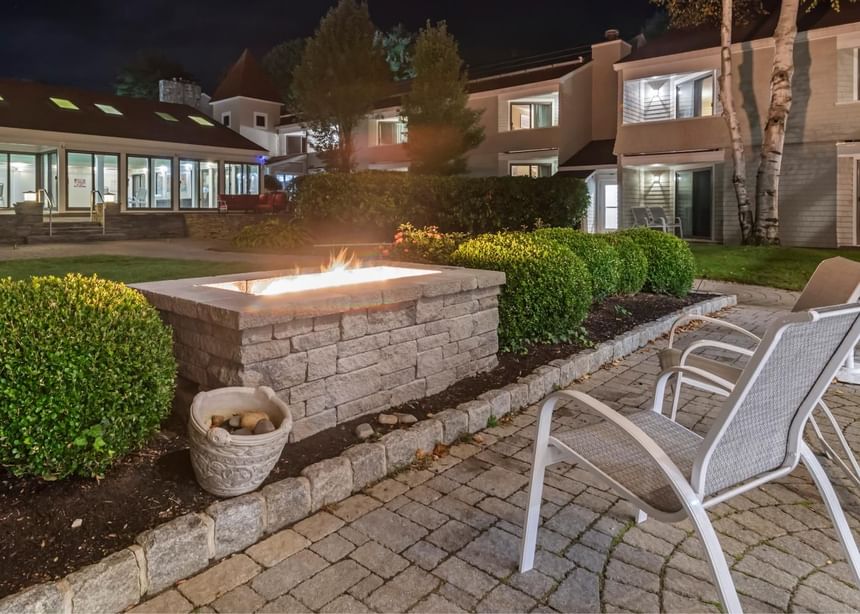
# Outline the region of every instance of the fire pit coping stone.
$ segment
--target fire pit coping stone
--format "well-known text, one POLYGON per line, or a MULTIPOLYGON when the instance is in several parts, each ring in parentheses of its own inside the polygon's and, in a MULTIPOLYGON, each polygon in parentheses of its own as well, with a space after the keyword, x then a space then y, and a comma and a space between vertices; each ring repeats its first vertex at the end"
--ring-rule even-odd
MULTIPOLYGON (((736 296, 713 297, 634 329, 567 359, 558 359, 511 384, 483 395, 476 406, 471 402, 437 413, 431 418, 406 429, 391 432, 376 443, 362 443, 346 450, 338 457, 318 462, 304 469, 303 475, 312 475, 317 485, 341 478, 349 467, 351 489, 337 494, 343 499, 381 479, 415 457, 419 445, 430 447, 430 438, 448 444, 486 427, 470 417, 469 408, 484 415, 487 407, 496 407, 498 397, 491 393, 501 392, 510 395, 510 412, 523 409, 532 403, 531 394, 550 392, 555 385, 566 386, 614 359, 618 352, 630 353, 667 333, 679 315, 712 313, 736 305, 736 296)), ((225 544, 220 544, 215 520, 209 514, 196 512, 184 515, 140 534, 136 544, 56 581, 36 585, 0 599, 0 614, 11 614, 23 611, 78 613, 88 611, 119 611, 119 601, 130 605, 155 594, 218 560, 215 552, 225 552, 225 544), (126 589, 121 596, 97 588, 101 585, 113 585, 118 582, 126 589), (132 566, 130 552, 136 564, 132 566)), ((275 532, 308 516, 312 508, 312 484, 307 477, 284 479, 266 486, 258 493, 243 497, 262 496, 266 504, 247 506, 242 497, 221 502, 227 510, 232 504, 256 511, 266 534, 275 532)))

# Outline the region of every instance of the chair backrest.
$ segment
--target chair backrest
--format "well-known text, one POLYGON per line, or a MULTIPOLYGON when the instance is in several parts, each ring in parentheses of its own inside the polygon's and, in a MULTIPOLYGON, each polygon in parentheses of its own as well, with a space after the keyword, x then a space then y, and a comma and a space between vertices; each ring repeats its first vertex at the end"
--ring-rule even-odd
POLYGON ((702 495, 711 494, 784 467, 794 467, 797 463, 803 428, 811 411, 820 400, 845 358, 860 338, 860 306, 856 303, 790 314, 773 322, 744 369, 731 395, 726 399, 718 417, 706 436, 693 469, 692 482, 694 489, 702 495))
POLYGON ((665 220, 669 220, 665 213, 663 207, 657 206, 653 206, 651 207, 647 207, 648 215, 654 220, 658 220, 662 219, 665 220))
POLYGON ((843 257, 834 257, 821 262, 808 281, 791 311, 798 312, 833 305, 838 305, 857 302, 860 295, 860 263, 843 257))
POLYGON ((632 207, 631 209, 634 219, 634 223, 638 226, 646 226, 651 223, 650 216, 646 207, 632 207))

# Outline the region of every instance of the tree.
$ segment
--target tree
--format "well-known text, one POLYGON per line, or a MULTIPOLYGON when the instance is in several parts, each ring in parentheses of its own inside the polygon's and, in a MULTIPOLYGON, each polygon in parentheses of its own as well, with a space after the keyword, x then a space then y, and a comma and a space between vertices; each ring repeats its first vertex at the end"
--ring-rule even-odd
POLYGON ((301 60, 306 41, 303 37, 280 43, 271 48, 264 56, 262 60, 263 67, 277 89, 288 109, 293 109, 293 98, 292 87, 294 70, 301 60))
POLYGON ((480 124, 480 112, 468 107, 467 78, 455 39, 448 33, 446 23, 442 21, 432 26, 429 20, 420 32, 415 45, 414 64, 416 74, 409 93, 405 98, 401 114, 408 123, 408 139, 406 145, 411 157, 411 171, 430 174, 450 174, 466 172, 465 154, 483 141, 484 131, 480 124))
POLYGON ((408 31, 403 24, 398 24, 387 32, 377 31, 376 36, 376 43, 384 48, 385 58, 396 82, 413 78, 415 74, 413 63, 413 54, 415 38, 413 33, 408 31))
POLYGON ((141 53, 121 69, 115 80, 115 94, 124 96, 157 100, 159 96, 159 81, 163 79, 177 79, 185 81, 195 81, 194 77, 184 69, 180 63, 171 60, 161 53, 141 53))
POLYGON ((348 173, 353 167, 353 136, 357 125, 373 108, 374 102, 385 96, 391 77, 382 47, 374 44, 375 28, 371 22, 366 4, 358 4, 353 0, 342 0, 325 15, 313 37, 307 42, 300 62, 293 72, 293 98, 304 124, 309 131, 314 145, 332 169, 348 173))
MULTIPOLYGON (((738 205, 738 213, 742 243, 779 244, 778 190, 786 128, 792 101, 792 79, 794 71, 793 51, 797 32, 797 20, 801 0, 782 0, 774 35, 774 55, 770 81, 770 96, 766 123, 763 131, 759 165, 756 177, 756 204, 754 221, 747 186, 745 151, 733 97, 733 61, 731 53, 732 30, 734 23, 746 21, 763 12, 761 0, 651 0, 668 12, 672 26, 680 28, 719 22, 721 35, 721 51, 720 100, 731 139, 733 170, 732 180, 738 205)), ((824 0, 834 9, 839 11, 839 0, 824 0)), ((821 0, 807 0, 808 10, 815 8, 821 0)))

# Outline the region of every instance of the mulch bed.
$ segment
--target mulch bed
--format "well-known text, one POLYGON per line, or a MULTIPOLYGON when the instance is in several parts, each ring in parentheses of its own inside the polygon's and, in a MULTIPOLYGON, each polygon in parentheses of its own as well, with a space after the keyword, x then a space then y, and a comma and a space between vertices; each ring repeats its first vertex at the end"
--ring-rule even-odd
MULTIPOLYGON (((0 469, 0 597, 37 583, 58 578, 132 544, 137 534, 183 514, 202 509, 217 499, 198 488, 191 468, 184 423, 172 416, 146 448, 120 461, 102 480, 72 479, 50 482, 34 478, 17 478, 0 469), (78 528, 71 528, 76 519, 83 521, 78 528)), ((535 347, 527 354, 500 353, 499 366, 491 372, 463 380, 442 393, 401 406, 396 411, 414 414, 418 419, 469 400, 488 390, 501 387, 556 358, 566 358, 585 348, 582 343, 573 342, 535 347)), ((609 299, 593 310, 584 324, 589 339, 597 344, 636 326, 705 299, 706 295, 692 294, 684 299, 655 295, 641 294, 636 296, 609 299)), ((356 424, 372 421, 366 416, 287 446, 279 462, 266 482, 298 475, 305 466, 336 455, 358 441, 354 433, 356 424)), ((384 429, 374 422, 377 432, 384 429)))

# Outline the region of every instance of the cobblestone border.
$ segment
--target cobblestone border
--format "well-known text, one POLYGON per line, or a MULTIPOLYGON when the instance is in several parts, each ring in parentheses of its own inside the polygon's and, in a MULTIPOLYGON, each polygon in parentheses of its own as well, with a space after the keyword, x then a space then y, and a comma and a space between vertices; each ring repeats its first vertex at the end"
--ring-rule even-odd
POLYGON ((323 507, 346 498, 412 462, 418 450, 432 450, 436 443, 452 444, 465 435, 485 429, 490 416, 499 417, 535 404, 557 387, 563 387, 611 362, 626 356, 669 332, 672 323, 681 315, 713 313, 737 304, 734 294, 708 299, 636 328, 566 359, 556 359, 505 387, 481 394, 477 399, 443 411, 406 429, 390 432, 376 442, 359 444, 344 451, 340 456, 308 465, 298 477, 284 479, 264 487, 261 491, 213 503, 202 513, 189 513, 140 534, 132 545, 57 581, 36 585, 0 600, 0 614, 19 614, 23 612, 81 614, 95 611, 120 612, 194 574, 218 560, 247 548, 264 537, 300 520, 323 507))

